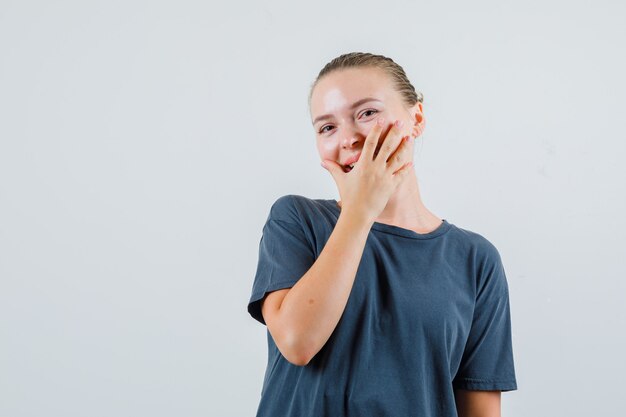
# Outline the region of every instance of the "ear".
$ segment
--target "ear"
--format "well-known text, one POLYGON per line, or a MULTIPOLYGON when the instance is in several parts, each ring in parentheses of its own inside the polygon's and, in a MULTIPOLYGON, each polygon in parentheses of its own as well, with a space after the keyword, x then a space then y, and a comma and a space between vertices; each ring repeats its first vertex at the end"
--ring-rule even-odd
POLYGON ((414 123, 412 133, 412 138, 416 138, 421 135, 425 127, 425 120, 423 112, 423 107, 421 102, 417 102, 412 108, 411 110, 414 119, 414 123))

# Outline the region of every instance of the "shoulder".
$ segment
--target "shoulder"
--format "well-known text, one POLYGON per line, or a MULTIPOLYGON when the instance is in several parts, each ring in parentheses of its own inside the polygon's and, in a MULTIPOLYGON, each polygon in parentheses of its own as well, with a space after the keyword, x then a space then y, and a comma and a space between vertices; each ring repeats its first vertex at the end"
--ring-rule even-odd
POLYGON ((508 285, 506 281, 506 275, 502 259, 500 252, 494 243, 482 234, 463 228, 455 227, 454 239, 459 241, 462 248, 463 255, 469 264, 469 270, 472 271, 475 281, 475 289, 477 293, 482 293, 485 289, 490 288, 492 294, 502 294, 508 292, 508 285))
POLYGON ((274 201, 270 209, 268 220, 275 220, 292 223, 300 224, 307 219, 313 217, 320 211, 321 205, 321 201, 318 199, 312 199, 301 195, 293 194, 288 194, 279 197, 274 201))
POLYGON ((477 261, 491 263, 496 263, 501 262, 500 253, 492 241, 483 235, 477 232, 456 226, 452 236, 462 244, 472 257, 477 261))

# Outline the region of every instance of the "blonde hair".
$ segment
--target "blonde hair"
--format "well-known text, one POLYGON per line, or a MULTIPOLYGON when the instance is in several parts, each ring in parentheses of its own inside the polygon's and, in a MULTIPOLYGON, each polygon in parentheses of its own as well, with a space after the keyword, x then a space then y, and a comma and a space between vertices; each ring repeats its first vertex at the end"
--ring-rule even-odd
POLYGON ((402 67, 396 63, 390 58, 380 55, 362 52, 351 52, 339 56, 333 59, 324 66, 311 86, 308 98, 309 109, 314 88, 323 77, 334 71, 349 68, 353 68, 372 67, 382 69, 390 78, 393 85, 407 107, 412 107, 418 102, 423 102, 423 94, 415 89, 411 83, 402 67))

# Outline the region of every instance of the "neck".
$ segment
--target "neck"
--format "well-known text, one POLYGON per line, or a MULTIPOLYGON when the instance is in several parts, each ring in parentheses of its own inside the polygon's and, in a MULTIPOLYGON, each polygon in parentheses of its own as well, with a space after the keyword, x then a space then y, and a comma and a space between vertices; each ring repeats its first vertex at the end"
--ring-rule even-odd
POLYGON ((388 201, 384 209, 375 220, 376 222, 394 225, 424 233, 430 232, 440 226, 442 219, 437 216, 427 209, 423 203, 420 194, 419 186, 415 172, 412 172, 396 189, 388 201))

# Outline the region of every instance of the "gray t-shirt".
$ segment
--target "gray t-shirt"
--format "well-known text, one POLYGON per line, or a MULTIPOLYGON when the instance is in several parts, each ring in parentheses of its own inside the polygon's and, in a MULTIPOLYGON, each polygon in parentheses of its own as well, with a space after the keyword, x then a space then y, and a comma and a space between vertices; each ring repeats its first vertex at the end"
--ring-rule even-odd
MULTIPOLYGON (((457 417, 454 389, 511 391, 517 389, 513 355, 508 285, 500 255, 494 245, 481 235, 458 227, 444 219, 438 228, 424 235, 398 226, 375 222, 371 227, 348 301, 340 320, 327 342, 305 367, 294 365, 283 358, 268 329, 268 361, 256 417, 348 417, 388 416, 457 417)), ((284 195, 273 203, 260 239, 258 264, 248 307, 249 314, 264 325, 259 302, 269 291, 291 287, 308 271, 323 249, 337 221, 341 209, 334 199, 311 199, 298 195, 284 195)))

